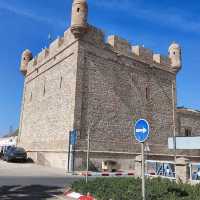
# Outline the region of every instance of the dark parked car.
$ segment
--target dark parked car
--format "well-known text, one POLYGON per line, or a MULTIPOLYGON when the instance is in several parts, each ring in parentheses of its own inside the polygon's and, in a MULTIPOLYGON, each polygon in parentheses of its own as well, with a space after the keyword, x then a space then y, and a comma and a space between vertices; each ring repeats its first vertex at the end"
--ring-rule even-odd
POLYGON ((4 157, 2 158, 8 162, 11 161, 19 161, 17 160, 24 161, 24 163, 27 159, 27 155, 26 151, 22 148, 18 147, 9 147, 11 148, 7 149, 5 153, 4 152, 4 157))
POLYGON ((3 147, 0 147, 0 160, 3 156, 3 147))
POLYGON ((4 159, 4 155, 7 150, 13 146, 4 146, 2 147, 1 147, 0 151, 1 150, 0 154, 0 158, 3 159, 4 159))

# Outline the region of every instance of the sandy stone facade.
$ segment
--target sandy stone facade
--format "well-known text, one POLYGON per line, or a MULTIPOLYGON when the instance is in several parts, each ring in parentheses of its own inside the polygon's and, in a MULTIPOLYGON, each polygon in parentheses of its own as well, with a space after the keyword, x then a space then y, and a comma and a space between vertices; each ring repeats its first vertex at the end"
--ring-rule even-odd
MULTIPOLYGON (((22 65, 21 70, 25 77, 19 136, 19 145, 24 147, 32 158, 38 163, 66 169, 68 164, 69 134, 70 130, 78 129, 78 142, 75 148, 75 161, 76 169, 80 169, 86 157, 88 131, 90 135, 90 152, 91 160, 97 168, 101 168, 103 160, 116 160, 122 169, 133 169, 135 156, 140 155, 140 146, 133 138, 133 122, 140 118, 147 118, 151 125, 151 136, 148 142, 149 156, 158 159, 168 159, 173 156, 173 151, 168 150, 168 137, 173 137, 173 92, 176 97, 176 76, 181 67, 181 50, 178 44, 173 43, 169 49, 169 56, 163 56, 141 46, 133 45, 118 36, 110 36, 106 39, 102 31, 86 23, 87 19, 87 9, 86 1, 75 0, 73 6, 71 27, 65 32, 63 37, 57 39, 45 49, 32 59, 30 51, 24 62, 22 57, 22 65)), ((177 119, 176 128, 182 134, 182 127, 189 126, 196 126, 195 133, 199 133, 200 116, 185 114, 179 110, 175 114, 177 119)))

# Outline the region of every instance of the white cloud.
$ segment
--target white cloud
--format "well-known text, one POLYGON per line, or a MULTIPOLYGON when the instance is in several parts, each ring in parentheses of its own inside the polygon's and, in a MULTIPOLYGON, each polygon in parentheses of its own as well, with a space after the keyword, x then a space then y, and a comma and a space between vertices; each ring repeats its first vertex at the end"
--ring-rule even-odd
POLYGON ((163 9, 148 7, 147 9, 147 6, 143 5, 141 0, 109 0, 111 1, 106 0, 102 0, 94 1, 90 0, 92 5, 93 4, 94 4, 99 7, 106 8, 113 11, 116 10, 120 12, 125 12, 130 16, 146 20, 147 21, 160 25, 173 28, 176 29, 187 32, 200 33, 200 18, 196 16, 191 17, 192 14, 178 9, 176 8, 169 8, 163 9))
POLYGON ((45 23, 53 26, 57 26, 64 27, 65 25, 64 21, 53 18, 53 20, 50 18, 43 16, 39 15, 35 13, 31 10, 22 9, 16 8, 11 5, 7 4, 1 2, 0 5, 0 10, 4 10, 13 14, 22 16, 38 22, 45 23))
MULTIPOLYGON (((112 11, 117 10, 115 11, 124 12, 129 16, 134 17, 148 21, 152 23, 180 30, 185 32, 200 33, 200 17, 192 17, 191 19, 191 14, 176 8, 168 8, 164 10, 158 8, 148 7, 142 4, 142 0, 104 0, 88 0, 89 4, 92 4, 101 8, 105 8, 112 11)), ((65 21, 53 18, 49 18, 35 13, 31 10, 22 9, 16 8, 11 5, 0 2, 0 9, 5 10, 14 14, 23 16, 38 22, 45 23, 49 24, 53 26, 66 27, 65 21)))

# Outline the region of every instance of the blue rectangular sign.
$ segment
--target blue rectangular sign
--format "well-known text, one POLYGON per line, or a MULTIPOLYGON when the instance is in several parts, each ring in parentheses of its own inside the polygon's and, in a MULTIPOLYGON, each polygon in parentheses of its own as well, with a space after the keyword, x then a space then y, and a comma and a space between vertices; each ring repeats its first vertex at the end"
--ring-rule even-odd
POLYGON ((77 130, 75 129, 72 131, 70 131, 70 144, 72 145, 76 145, 77 143, 77 130))

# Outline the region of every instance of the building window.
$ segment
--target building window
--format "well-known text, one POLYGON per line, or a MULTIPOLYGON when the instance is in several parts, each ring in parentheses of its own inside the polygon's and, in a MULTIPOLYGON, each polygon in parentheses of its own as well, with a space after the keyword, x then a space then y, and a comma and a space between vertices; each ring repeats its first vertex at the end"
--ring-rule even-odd
POLYGON ((43 92, 43 96, 45 96, 46 90, 46 85, 45 84, 47 83, 44 82, 43 92))
POLYGON ((145 89, 146 96, 146 100, 149 101, 150 99, 150 89, 151 88, 147 87, 145 89))
POLYGON ((33 96, 31 91, 30 96, 30 103, 32 100, 32 96, 33 96))
POLYGON ((60 90, 62 87, 63 77, 61 75, 60 80, 60 90))
POLYGON ((77 12, 81 11, 80 10, 80 8, 77 8, 77 12))
POLYGON ((192 132, 191 128, 185 128, 185 136, 187 137, 191 137, 192 136, 192 132))

